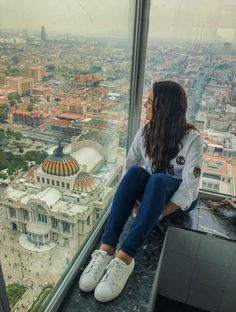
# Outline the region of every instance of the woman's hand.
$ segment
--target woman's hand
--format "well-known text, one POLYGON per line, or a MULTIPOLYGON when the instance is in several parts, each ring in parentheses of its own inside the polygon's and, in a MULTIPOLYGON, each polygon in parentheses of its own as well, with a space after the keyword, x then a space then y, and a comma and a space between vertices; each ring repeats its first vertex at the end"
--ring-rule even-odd
POLYGON ((161 220, 166 216, 170 214, 179 209, 181 208, 172 202, 170 201, 168 201, 164 209, 163 209, 160 217, 162 218, 158 220, 161 220))
POLYGON ((131 213, 132 218, 133 217, 136 217, 138 213, 139 206, 138 206, 136 202, 131 213))

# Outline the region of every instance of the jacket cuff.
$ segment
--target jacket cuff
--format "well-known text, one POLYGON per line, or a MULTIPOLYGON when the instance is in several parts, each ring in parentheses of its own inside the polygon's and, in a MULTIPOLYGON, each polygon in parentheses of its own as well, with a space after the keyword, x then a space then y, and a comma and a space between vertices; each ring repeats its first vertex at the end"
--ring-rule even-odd
POLYGON ((177 191, 177 192, 174 193, 170 199, 170 201, 174 203, 175 204, 180 207, 180 209, 184 211, 185 210, 186 210, 190 207, 189 200, 187 194, 183 194, 177 191))

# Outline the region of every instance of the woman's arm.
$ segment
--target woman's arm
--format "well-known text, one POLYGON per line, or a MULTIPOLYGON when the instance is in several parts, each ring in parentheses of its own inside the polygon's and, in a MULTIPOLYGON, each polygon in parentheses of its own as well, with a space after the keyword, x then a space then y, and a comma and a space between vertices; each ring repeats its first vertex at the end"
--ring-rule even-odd
POLYGON ((192 143, 190 147, 189 151, 186 157, 186 161, 185 166, 183 170, 182 177, 182 181, 178 189, 167 203, 165 207, 162 212, 160 219, 161 219, 179 209, 183 210, 189 207, 189 204, 191 204, 193 199, 193 195, 194 189, 197 193, 200 180, 201 167, 202 163, 203 151, 203 144, 202 137, 198 136, 192 143), (177 202, 175 204, 172 199, 177 202))
POLYGON ((137 165, 139 165, 142 158, 141 148, 143 143, 142 140, 142 129, 140 128, 136 134, 132 143, 129 149, 125 163, 122 174, 122 178, 123 177, 127 170, 131 167, 137 165))
POLYGON ((182 173, 182 181, 179 186, 176 192, 171 196, 170 201, 178 206, 183 210, 189 208, 192 203, 196 198, 198 194, 200 180, 203 154, 203 140, 201 135, 196 136, 191 143, 189 150, 186 155, 184 167, 182 173))
POLYGON ((163 210, 159 219, 161 220, 162 219, 168 215, 179 209, 180 209, 180 207, 174 203, 170 201, 168 201, 168 202, 163 210))

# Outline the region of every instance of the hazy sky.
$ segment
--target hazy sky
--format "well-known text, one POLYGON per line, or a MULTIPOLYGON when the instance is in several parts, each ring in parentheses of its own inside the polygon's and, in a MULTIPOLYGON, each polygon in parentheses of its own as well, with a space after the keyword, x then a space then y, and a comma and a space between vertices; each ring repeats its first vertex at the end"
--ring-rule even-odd
POLYGON ((150 17, 150 35, 162 38, 179 38, 190 39, 194 41, 198 40, 208 40, 212 41, 216 40, 220 40, 232 42, 233 40, 234 34, 236 27, 236 0, 153 0, 152 3, 150 17))
MULTIPOLYGON (((120 36, 127 37, 127 33, 131 34, 135 0, 0 0, 0 29, 17 29, 40 30, 41 25, 44 25, 48 33, 55 31, 83 34, 106 35, 120 36)), ((199 37, 204 38, 217 38, 223 40, 233 41, 234 31, 236 27, 236 0, 152 0, 150 19, 150 34, 152 37, 169 38, 173 37, 195 39, 199 37)))
POLYGON ((0 29, 9 28, 35 30, 40 30, 41 25, 44 25, 47 31, 72 32, 82 34, 111 34, 118 35, 130 31, 131 23, 131 18, 128 17, 133 10, 130 10, 130 4, 134 3, 134 0, 60 0, 0 0, 0 29))

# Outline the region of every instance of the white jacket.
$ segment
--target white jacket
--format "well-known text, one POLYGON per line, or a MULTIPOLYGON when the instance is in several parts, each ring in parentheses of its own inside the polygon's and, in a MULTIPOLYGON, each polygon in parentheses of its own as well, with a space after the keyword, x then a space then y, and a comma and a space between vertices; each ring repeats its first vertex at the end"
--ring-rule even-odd
MULTIPOLYGON (((169 168, 167 174, 175 178, 182 180, 177 190, 169 200, 179 206, 182 210, 186 210, 198 196, 198 191, 199 187, 202 163, 203 155, 203 140, 201 135, 197 130, 192 129, 185 135, 181 141, 184 147, 179 152, 177 156, 170 161, 169 168)), ((123 174, 131 167, 135 165, 143 167, 151 174, 151 160, 147 157, 145 157, 144 138, 142 134, 143 129, 141 127, 136 134, 129 150, 123 172, 123 174)))

